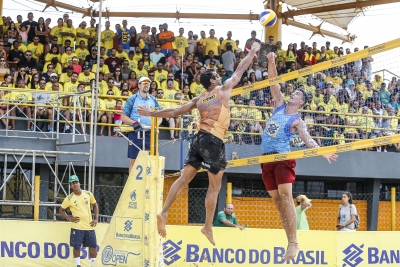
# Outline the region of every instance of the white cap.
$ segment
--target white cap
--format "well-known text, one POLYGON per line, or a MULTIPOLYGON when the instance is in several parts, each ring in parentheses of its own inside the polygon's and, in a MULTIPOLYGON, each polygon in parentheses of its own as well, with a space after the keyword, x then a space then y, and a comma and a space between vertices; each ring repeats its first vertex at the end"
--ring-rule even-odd
POLYGON ((58 76, 56 73, 53 73, 49 76, 51 77, 58 76))
POLYGON ((140 78, 138 82, 139 84, 146 80, 150 82, 152 81, 147 77, 144 76, 140 78))

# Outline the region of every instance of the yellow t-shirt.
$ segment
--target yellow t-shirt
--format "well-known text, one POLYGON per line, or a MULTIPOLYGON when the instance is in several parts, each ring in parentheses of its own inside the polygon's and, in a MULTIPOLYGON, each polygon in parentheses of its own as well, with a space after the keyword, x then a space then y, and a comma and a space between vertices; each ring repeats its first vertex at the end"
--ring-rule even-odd
MULTIPOLYGON (((85 28, 87 29, 83 29, 80 27, 79 26, 76 30, 76 34, 81 33, 85 34, 86 35, 90 36, 90 32, 89 29, 85 28)), ((82 40, 85 42, 85 46, 89 45, 88 44, 88 39, 79 37, 77 35, 76 40, 76 44, 79 45, 82 40)))
POLYGON ((71 78, 66 74, 68 73, 62 73, 59 79, 59 83, 65 84, 71 81, 71 78))
POLYGON ((324 52, 329 55, 329 59, 331 59, 334 54, 335 54, 333 50, 332 49, 328 49, 324 52))
POLYGON ((73 93, 79 92, 77 90, 79 83, 80 82, 77 82, 73 84, 72 82, 69 82, 65 84, 64 87, 64 92, 68 92, 73 93))
POLYGON ((170 100, 174 100, 175 95, 178 91, 174 89, 165 89, 164 92, 164 99, 170 100))
POLYGON ((134 59, 132 60, 128 58, 126 60, 128 61, 128 65, 129 69, 133 70, 136 69, 137 65, 137 63, 134 59))
POLYGON ((29 101, 32 101, 32 93, 26 92, 12 91, 10 94, 10 100, 12 101, 16 101, 20 103, 25 103, 29 101))
POLYGON ((101 46, 105 47, 106 50, 112 49, 113 47, 113 39, 115 35, 115 33, 111 30, 105 30, 101 32, 101 39, 105 40, 103 41, 105 42, 101 42, 101 46))
POLYGON ((277 52, 276 63, 280 62, 278 61, 284 62, 285 56, 286 55, 286 51, 282 49, 277 49, 277 52))
POLYGON ((87 77, 84 72, 80 72, 82 73, 79 73, 78 80, 78 82, 88 83, 91 81, 89 80, 95 79, 95 74, 93 73, 89 73, 89 74, 87 77))
POLYGON ((87 27, 87 28, 89 31, 91 37, 95 37, 96 35, 96 27, 87 27))
POLYGON ((339 113, 342 113, 339 116, 343 119, 345 119, 346 115, 347 114, 349 109, 349 105, 348 104, 343 102, 343 104, 339 104, 339 102, 336 106, 337 108, 339 113))
POLYGON ((297 58, 297 56, 293 51, 289 51, 289 52, 288 54, 285 50, 284 59, 285 57, 285 62, 295 62, 296 58, 297 58))
POLYGON ((314 95, 315 93, 316 87, 314 85, 310 85, 310 86, 306 84, 304 84, 304 90, 307 94, 311 94, 314 95))
MULTIPOLYGON (((100 99, 98 99, 97 105, 94 107, 99 110, 100 109, 105 109, 105 105, 104 100, 100 99)), ((92 99, 90 96, 87 101, 88 105, 88 107, 92 108, 90 107, 92 107, 91 103, 92 105, 92 99)))
POLYGON ((188 47, 188 42, 186 38, 182 36, 177 36, 176 35, 174 43, 175 41, 176 50, 178 50, 179 55, 181 58, 182 54, 186 54, 184 49, 188 47))
POLYGON ((246 108, 232 107, 231 112, 231 117, 234 118, 241 118, 242 116, 242 115, 246 114, 246 115, 248 114, 248 110, 246 108))
MULTIPOLYGON (((160 84, 161 89, 165 90, 163 91, 167 90, 167 82, 165 81, 160 84)), ((174 80, 174 88, 179 88, 179 84, 178 82, 174 80)))
POLYGON ((73 33, 75 36, 75 37, 67 36, 63 36, 62 39, 62 45, 63 43, 64 45, 66 40, 70 40, 71 44, 72 47, 74 43, 76 35, 76 31, 74 27, 72 25, 71 28, 67 27, 68 26, 63 26, 62 28, 62 32, 67 33, 73 33))
MULTIPOLYGON (((103 72, 103 74, 108 74, 110 73, 109 68, 106 64, 102 64, 104 65, 102 67, 101 65, 100 72, 103 72)), ((90 72, 95 73, 97 72, 97 64, 94 64, 92 67, 92 71, 90 72)))
POLYGON ((158 70, 156 70, 155 73, 155 80, 159 81, 160 83, 164 80, 166 80, 168 76, 168 72, 166 70, 162 70, 162 71, 160 74, 158 70))
POLYGON ((144 68, 141 70, 140 70, 136 68, 135 70, 134 68, 134 70, 136 74, 136 79, 138 80, 142 77, 148 77, 148 73, 144 68))
POLYGON ((251 108, 251 106, 248 110, 247 115, 247 119, 254 120, 262 120, 262 112, 255 108, 251 108))
POLYGON ((170 102, 168 102, 158 101, 159 104, 161 109, 164 110, 162 109, 166 109, 170 108, 170 102))
POLYGON ((200 96, 202 93, 206 91, 206 90, 201 83, 199 84, 198 84, 195 82, 193 82, 190 86, 190 92, 196 96, 200 96))
POLYGON ((219 56, 218 47, 220 47, 220 43, 217 37, 211 38, 210 37, 205 39, 204 38, 203 45, 206 46, 205 55, 208 55, 208 53, 211 49, 213 51, 215 56, 219 56))
MULTIPOLYGON (((21 42, 18 48, 18 50, 24 53, 27 51, 27 47, 22 43, 21 42)), ((11 51, 15 48, 14 47, 12 44, 9 51, 11 51)))
POLYGON ((120 58, 121 60, 126 59, 128 59, 128 56, 126 52, 124 51, 121 52, 117 51, 116 52, 116 57, 120 58))
POLYGON ((327 60, 331 59, 330 58, 329 54, 327 53, 317 53, 316 56, 317 61, 320 62, 325 58, 327 60))
MULTIPOLYGON (((45 61, 48 62, 49 62, 54 58, 58 58, 59 63, 61 60, 61 56, 62 55, 58 54, 47 53, 45 57, 45 61)), ((46 70, 45 67, 44 70, 46 70)))
POLYGON ((221 46, 221 50, 222 50, 226 51, 227 49, 226 50, 226 45, 229 44, 232 46, 232 52, 236 51, 237 50, 237 46, 235 41, 231 39, 231 40, 226 39, 222 41, 221 46))
POLYGON ((36 47, 33 42, 27 46, 27 50, 30 50, 32 52, 32 56, 34 59, 38 59, 39 57, 43 55, 44 51, 44 46, 40 43, 36 44, 38 45, 36 47))
POLYGON ((145 61, 144 64, 143 68, 147 71, 148 71, 154 67, 153 63, 150 61, 145 61))
POLYGON ((73 57, 77 57, 78 56, 74 53, 71 53, 69 56, 67 53, 63 53, 61 57, 61 62, 64 66, 68 66, 68 65, 72 64, 72 59, 73 57))
POLYGON ((112 99, 111 101, 109 100, 104 100, 105 109, 110 110, 114 110, 116 105, 116 100, 112 99))
MULTIPOLYGON (((84 49, 78 48, 73 52, 77 55, 78 59, 80 59, 85 60, 86 56, 90 54, 90 53, 86 48, 84 49)), ((77 42, 78 44, 78 41, 77 42)))
POLYGON ((108 91, 108 85, 106 81, 102 80, 103 81, 99 82, 99 95, 102 96, 102 95, 106 95, 106 94, 105 90, 107 89, 108 91))
POLYGON ((61 34, 63 27, 60 27, 57 26, 53 27, 50 33, 51 36, 54 36, 58 38, 57 40, 57 44, 62 45, 63 45, 63 36, 61 34))
MULTIPOLYGON (((51 82, 47 82, 45 88, 46 91, 52 91, 52 84, 51 82)), ((63 86, 64 85, 59 84, 59 88, 60 92, 63 92, 64 91, 63 86)))
MULTIPOLYGON (((72 193, 65 198, 61 205, 64 210, 69 208, 71 212, 73 217, 78 217, 80 218, 79 222, 70 224, 72 229, 83 230, 92 230, 95 228, 90 225, 91 221, 92 223, 91 205, 97 203, 93 195, 90 191, 82 190, 82 192, 79 196, 72 193)), ((74 234, 74 232, 71 233, 74 234)))
POLYGON ((143 58, 142 54, 140 53, 141 54, 137 54, 135 53, 133 57, 133 60, 137 62, 136 63, 143 58))

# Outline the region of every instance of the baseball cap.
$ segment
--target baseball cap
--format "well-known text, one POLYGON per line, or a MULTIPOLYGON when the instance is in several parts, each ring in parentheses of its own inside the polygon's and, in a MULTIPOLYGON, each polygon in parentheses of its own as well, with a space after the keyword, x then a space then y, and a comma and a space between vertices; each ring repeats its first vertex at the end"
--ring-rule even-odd
POLYGON ((141 77, 139 80, 138 84, 139 82, 139 84, 142 83, 142 82, 147 80, 147 81, 151 82, 151 80, 147 77, 141 77))
POLYGON ((73 66, 69 65, 69 67, 68 65, 66 69, 74 69, 73 66))
POLYGON ((127 53, 130 55, 136 53, 132 50, 131 50, 127 53))
POLYGON ((72 183, 77 181, 78 182, 79 182, 79 178, 75 175, 73 175, 69 177, 69 183, 72 183))
POLYGON ((91 67, 89 65, 85 65, 84 64, 83 69, 89 69, 91 67))
MULTIPOLYGON (((59 76, 55 73, 53 73, 49 76, 52 77, 56 77, 59 76)), ((72 67, 72 66, 71 65, 71 67, 72 67)))

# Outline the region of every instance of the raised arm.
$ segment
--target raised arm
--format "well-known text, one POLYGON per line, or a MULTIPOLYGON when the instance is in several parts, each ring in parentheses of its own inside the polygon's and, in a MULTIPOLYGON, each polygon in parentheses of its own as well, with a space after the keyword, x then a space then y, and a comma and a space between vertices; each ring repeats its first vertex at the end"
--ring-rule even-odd
POLYGON ((145 116, 159 117, 168 118, 172 118, 186 113, 195 108, 196 108, 196 105, 199 98, 197 97, 192 99, 189 103, 185 104, 185 105, 174 108, 170 108, 168 109, 151 111, 147 106, 137 106, 137 110, 140 115, 145 116))
MULTIPOLYGON (((280 86, 279 84, 275 84, 270 86, 270 88, 271 94, 275 103, 275 106, 278 107, 284 104, 285 103, 285 99, 281 91, 280 90, 280 86)), ((278 76, 276 67, 275 62, 276 54, 272 52, 271 52, 267 54, 268 62, 268 78, 271 79, 278 76)))
MULTIPOLYGON (((296 130, 299 134, 300 139, 304 142, 308 149, 309 148, 316 148, 320 146, 314 141, 310 135, 307 130, 307 127, 303 120, 299 119, 298 119, 294 122, 293 126, 297 129, 296 130)), ((322 155, 330 164, 332 159, 335 162, 338 157, 338 155, 334 154, 324 154, 326 155, 322 155)))
POLYGON ((231 77, 224 84, 222 88, 222 90, 232 90, 234 86, 235 86, 239 83, 242 76, 244 72, 248 69, 249 65, 253 62, 253 59, 255 55, 259 50, 260 48, 260 44, 256 42, 254 42, 251 47, 250 51, 245 58, 241 61, 236 70, 231 77))

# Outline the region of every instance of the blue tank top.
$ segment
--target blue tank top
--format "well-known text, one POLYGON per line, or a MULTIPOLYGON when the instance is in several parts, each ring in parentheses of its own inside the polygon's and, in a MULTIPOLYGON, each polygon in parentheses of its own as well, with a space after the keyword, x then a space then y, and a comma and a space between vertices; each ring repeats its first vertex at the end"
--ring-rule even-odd
POLYGON ((265 128, 262 139, 262 153, 267 153, 274 152, 283 153, 290 152, 290 141, 294 135, 290 132, 290 128, 293 122, 301 116, 299 114, 291 115, 286 115, 285 111, 287 104, 281 106, 276 108, 273 114, 268 121, 265 128))

